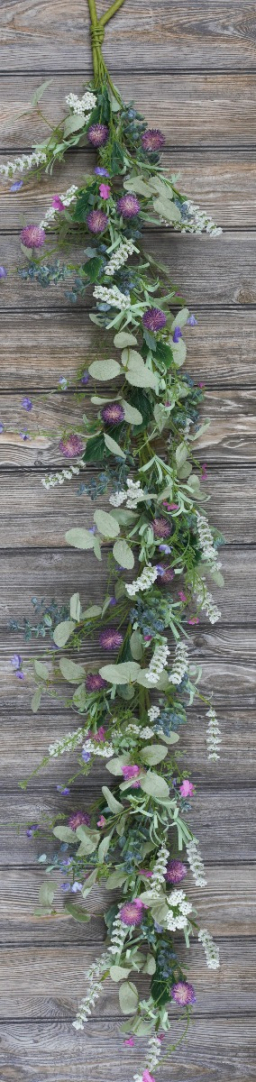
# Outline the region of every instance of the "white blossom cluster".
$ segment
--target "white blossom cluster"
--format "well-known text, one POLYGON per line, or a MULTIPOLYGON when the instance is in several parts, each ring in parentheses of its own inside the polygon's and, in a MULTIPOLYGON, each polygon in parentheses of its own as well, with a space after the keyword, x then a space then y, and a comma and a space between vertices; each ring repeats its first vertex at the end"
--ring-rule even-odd
POLYGON ((185 892, 182 890, 173 890, 171 894, 168 898, 168 901, 170 909, 168 914, 165 919, 165 925, 169 931, 174 931, 177 929, 181 929, 185 928, 188 922, 187 919, 188 914, 192 911, 192 907, 191 903, 187 901, 185 892))
POLYGON ((160 676, 164 669, 166 664, 167 659, 170 653, 167 641, 166 639, 162 639, 162 642, 158 643, 155 649, 148 668, 147 674, 150 679, 151 684, 157 684, 160 676))
POLYGON ((110 954, 114 955, 120 955, 124 944, 127 933, 127 927, 121 920, 119 913, 118 913, 114 920, 112 930, 110 945, 108 949, 110 954))
POLYGON ((154 730, 149 727, 140 728, 140 726, 132 723, 127 726, 126 732, 132 735, 137 735, 143 740, 151 739, 155 735, 154 730))
POLYGON ((128 478, 126 483, 128 491, 122 490, 114 494, 110 497, 109 501, 114 507, 118 507, 125 502, 128 509, 137 510, 137 505, 140 500, 144 499, 144 491, 141 487, 140 481, 134 482, 132 478, 128 478))
POLYGON ((87 753, 92 753, 97 756, 97 755, 103 757, 108 758, 114 755, 114 750, 113 746, 109 743, 105 742, 105 743, 102 742, 98 743, 88 738, 83 746, 83 751, 87 753))
POLYGON ((179 685, 184 677, 187 671, 188 665, 188 651, 187 647, 185 643, 179 640, 175 648, 174 661, 173 668, 170 673, 169 678, 169 682, 175 685, 179 685))
POLYGON ((85 113, 91 112, 92 109, 96 106, 97 102, 96 96, 92 93, 87 91, 80 100, 77 95, 71 93, 67 95, 65 99, 66 103, 73 112, 74 114, 82 116, 85 113))
MULTIPOLYGON (((61 194, 60 198, 65 207, 68 207, 74 199, 78 188, 76 185, 72 185, 66 192, 61 194)), ((55 216, 57 212, 55 207, 51 206, 46 212, 44 217, 40 223, 40 228, 46 228, 53 221, 55 216)))
POLYGON ((148 716, 150 721, 152 722, 156 720, 160 716, 160 712, 159 708, 155 706, 151 706, 148 711, 148 716))
POLYGON ((205 585, 205 579, 202 575, 200 582, 198 581, 195 591, 195 595, 198 603, 203 611, 205 611, 211 624, 215 624, 219 620, 221 616, 221 612, 216 605, 212 596, 212 595, 205 585))
POLYGON ((204 887, 207 883, 204 866, 198 844, 197 840, 194 838, 187 844, 187 856, 190 868, 194 878, 196 885, 200 887, 204 887))
POLYGON ((219 949, 213 940, 209 932, 205 929, 201 929, 198 934, 198 939, 202 944, 205 953, 207 966, 211 969, 217 969, 220 963, 219 958, 219 949))
POLYGON ((166 846, 163 844, 160 848, 157 855, 152 877, 151 877, 149 890, 152 894, 157 896, 160 893, 162 885, 165 883, 165 877, 169 856, 169 852, 166 846))
POLYGON ((0 164, 0 175, 10 179, 17 173, 27 172, 34 167, 45 162, 47 158, 45 151, 39 150, 35 150, 29 155, 23 155, 17 158, 13 162, 8 160, 6 164, 0 164))
POLYGON ((48 750, 50 757, 57 757, 61 755, 66 752, 71 751, 80 743, 84 736, 84 728, 79 728, 72 733, 68 733, 62 740, 58 740, 53 744, 49 746, 48 750))
POLYGON ((102 989, 102 983, 96 978, 99 978, 104 970, 109 964, 109 960, 108 953, 104 953, 100 959, 93 964, 88 972, 87 976, 91 984, 87 996, 82 1000, 75 1020, 72 1025, 76 1030, 80 1030, 84 1029, 84 1024, 92 1013, 95 1003, 99 996, 102 989))
POLYGON ((135 1074, 133 1077, 133 1082, 143 1082, 143 1078, 145 1073, 146 1068, 150 1073, 158 1065, 161 1054, 161 1040, 155 1035, 151 1037, 148 1043, 148 1053, 146 1063, 146 1067, 142 1074, 135 1074))
POLYGON ((221 741, 221 733, 218 721, 215 710, 211 707, 210 707, 206 715, 209 719, 206 735, 206 742, 208 753, 208 759, 213 761, 217 761, 220 757, 219 752, 221 741))
POLYGON ((121 310, 124 310, 130 307, 130 294, 123 294, 115 285, 108 289, 107 287, 101 286, 99 285, 94 287, 93 295, 95 299, 108 303, 108 304, 121 310))
POLYGON ((158 573, 156 568, 151 565, 147 565, 143 570, 140 576, 132 583, 126 583, 126 589, 129 597, 134 597, 139 591, 143 592, 149 590, 153 584, 156 580, 158 573))
POLYGON ((138 251, 138 250, 132 240, 127 240, 122 243, 119 246, 112 255, 106 267, 104 272, 106 276, 111 276, 122 267, 133 253, 138 251))
POLYGON ((85 468, 85 463, 81 460, 77 460, 75 465, 71 464, 67 467, 62 470, 55 473, 46 475, 42 480, 42 484, 47 490, 54 487, 58 484, 63 484, 66 479, 72 479, 73 475, 78 475, 81 469, 85 468))
POLYGON ((222 564, 218 558, 216 550, 213 543, 211 529, 205 517, 198 512, 196 512, 197 526, 200 546, 202 553, 203 559, 208 562, 213 570, 220 570, 222 564))
POLYGON ((187 217, 182 219, 176 224, 174 224, 174 228, 180 232, 199 233, 206 231, 211 237, 216 237, 222 234, 222 227, 217 227, 213 219, 204 211, 190 200, 186 200, 186 203, 183 203, 183 207, 186 211, 187 217))

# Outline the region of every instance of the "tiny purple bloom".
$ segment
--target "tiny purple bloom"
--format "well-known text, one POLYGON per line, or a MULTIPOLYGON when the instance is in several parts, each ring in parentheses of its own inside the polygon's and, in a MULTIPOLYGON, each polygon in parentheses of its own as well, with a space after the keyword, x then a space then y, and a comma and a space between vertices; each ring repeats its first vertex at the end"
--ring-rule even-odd
POLYGON ((109 177, 109 172, 103 167, 98 166, 94 168, 94 172, 96 175, 109 177))
POLYGON ((45 230, 39 226, 34 224, 30 224, 21 231, 20 238, 23 244, 29 249, 35 248, 36 249, 42 247, 44 243, 45 239, 45 230))
POLYGON ((89 141, 94 147, 99 147, 105 145, 108 139, 109 135, 109 130, 107 126, 102 124, 93 124, 89 129, 87 133, 89 141))
POLYGON ((174 331, 173 338, 174 345, 175 343, 176 345, 181 337, 182 339, 182 332, 180 328, 180 327, 177 326, 174 331))
POLYGON ((81 754, 82 758, 85 763, 89 762, 91 758, 91 754, 88 752, 84 750, 82 750, 81 754))
POLYGON ((135 194, 131 192, 128 192, 118 200, 117 207, 117 211, 121 214, 123 218, 129 219, 137 215, 140 210, 140 204, 135 194))
POLYGON ((0 421, 0 434, 4 431, 4 427, 2 423, 0 421))
POLYGON ((109 606, 113 607, 116 606, 117 602, 116 598, 114 597, 115 596, 111 597, 109 602, 109 606))
POLYGON ((81 382, 83 385, 87 385, 88 381, 89 383, 90 377, 89 372, 85 371, 83 374, 83 376, 81 378, 81 382))
POLYGON ((26 830, 26 834, 28 838, 30 838, 32 837, 34 832, 38 829, 38 824, 33 824, 26 830))
POLYGON ((181 1006, 186 1006, 195 1003, 196 999, 195 993, 193 985, 192 985, 185 981, 180 981, 172 987, 172 995, 174 1000, 181 1006))
POLYGON ((174 572, 172 568, 164 566, 164 567, 157 568, 159 576, 159 580, 162 584, 166 584, 172 581, 173 581, 174 576, 174 572))
POLYGON ((64 456, 68 458, 71 458, 82 453, 83 449, 83 443, 81 438, 72 432, 66 439, 59 441, 59 449, 64 456))
POLYGON ((87 224, 88 228, 92 233, 97 234, 103 233, 106 229, 108 225, 108 219, 106 215, 103 210, 98 209, 90 211, 87 217, 87 224))
POLYGON ((70 884, 67 882, 65 882, 61 884, 61 889, 65 892, 70 890, 70 884))
POLYGON ((17 669, 21 667, 22 663, 22 659, 21 655, 17 654, 14 654, 11 659, 11 663, 14 668, 17 669))
POLYGON ((147 329, 152 332, 155 333, 162 329, 166 324, 167 318, 164 312, 160 309, 153 307, 145 312, 143 316, 143 323, 146 328, 147 329))
POLYGON ((16 670, 15 674, 18 679, 20 680, 24 680, 24 672, 23 674, 22 670, 16 670))
POLYGON ((76 893, 82 890, 82 883, 75 881, 71 888, 71 891, 74 893, 76 893))
POLYGON ((191 314, 188 319, 187 321, 187 325, 194 327, 193 326, 197 325, 198 322, 195 317, 194 314, 191 314))
POLYGON ((70 790, 68 787, 64 787, 61 785, 57 785, 56 787, 57 791, 61 793, 61 795, 68 795, 70 794, 70 790))
POLYGON ((21 439, 22 437, 23 441, 29 440, 31 438, 29 434, 28 434, 26 429, 23 430, 23 431, 19 433, 21 439))
POLYGON ((162 577, 164 575, 165 571, 164 567, 161 565, 156 565, 156 569, 158 573, 158 576, 162 577))
POLYGON ((25 396, 22 401, 21 404, 24 409, 28 412, 30 412, 33 407, 32 403, 29 397, 25 396))
POLYGON ((165 142, 165 138, 162 132, 158 129, 149 129, 143 133, 141 141, 144 150, 148 152, 152 152, 157 151, 161 149, 165 142))
POLYGON ((161 544, 160 546, 159 544, 159 551, 163 552, 165 555, 170 554, 171 550, 171 547, 165 544, 161 544))
POLYGON ((7 277, 7 273, 8 273, 5 267, 1 265, 0 268, 0 279, 3 279, 7 277))
POLYGON ((109 627, 102 631, 99 638, 100 645, 104 648, 108 650, 116 649, 122 645, 123 641, 123 635, 118 631, 114 628, 109 627))
POLYGON ((101 411, 101 416, 103 421, 107 424, 111 425, 120 423, 124 420, 125 414, 124 408, 118 403, 112 402, 104 407, 101 411))
POLYGON ((58 381, 60 385, 63 390, 66 390, 68 385, 68 382, 66 377, 60 377, 59 381, 58 381))
POLYGON ((111 193, 111 189, 109 185, 104 183, 101 183, 99 189, 101 198, 103 199, 107 199, 109 198, 111 193))
POLYGON ((65 211, 65 206, 62 200, 58 194, 55 194, 52 200, 52 207, 61 213, 64 209, 65 211))
POLYGON ((21 180, 14 182, 9 189, 10 192, 16 192, 20 190, 20 189, 23 185, 23 181, 21 180))

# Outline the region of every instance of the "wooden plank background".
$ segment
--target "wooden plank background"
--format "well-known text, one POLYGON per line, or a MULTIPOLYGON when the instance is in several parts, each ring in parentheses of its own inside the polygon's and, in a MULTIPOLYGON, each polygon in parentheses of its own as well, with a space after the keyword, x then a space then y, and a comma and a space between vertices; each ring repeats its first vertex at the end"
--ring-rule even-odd
MULTIPOLYGON (((202 921, 216 937, 221 949, 221 971, 207 971, 195 944, 191 952, 192 975, 198 988, 195 1021, 186 1043, 159 1072, 159 1082, 199 1082, 247 1082, 255 1076, 255 950, 251 936, 255 933, 255 805, 253 795, 256 756, 255 695, 256 661, 255 628, 256 581, 255 574, 256 387, 255 182, 256 21, 254 5, 248 0, 165 0, 126 0, 123 9, 107 29, 104 49, 107 62, 127 101, 133 98, 152 126, 162 127, 166 135, 165 162, 169 169, 182 172, 182 188, 212 213, 225 232, 217 239, 182 237, 165 230, 147 236, 148 248, 160 251, 198 318, 198 326, 189 335, 188 370, 207 385, 203 415, 213 417, 211 426, 201 439, 200 456, 210 464, 206 491, 211 495, 210 518, 225 534, 227 543, 223 558, 226 579, 221 622, 213 629, 203 621, 190 634, 190 657, 202 665, 202 689, 213 690, 223 732, 222 759, 215 770, 205 758, 204 710, 193 707, 182 744, 199 790, 192 819, 207 864, 207 888, 201 892, 190 884, 202 921)), ((70 1023, 84 984, 83 972, 104 937, 99 891, 92 923, 87 930, 62 916, 49 922, 31 917, 41 879, 35 848, 25 837, 25 823, 64 803, 55 788, 74 767, 56 763, 22 794, 17 782, 43 754, 48 743, 70 729, 72 718, 60 701, 45 700, 36 720, 30 712, 31 678, 15 683, 9 661, 19 642, 12 631, 7 634, 8 621, 31 613, 30 596, 65 599, 82 579, 84 603, 97 597, 95 566, 89 553, 84 576, 84 556, 65 547, 64 530, 75 520, 90 524, 91 502, 77 495, 77 481, 46 493, 41 484, 43 472, 59 463, 58 438, 65 421, 79 415, 72 382, 76 369, 103 344, 83 304, 71 310, 59 289, 46 292, 11 277, 1 284, 1 421, 5 427, 0 439, 2 498, 0 529, 0 557, 2 577, 0 698, 3 722, 0 770, 2 788, 1 841, 2 888, 0 906, 2 968, 0 982, 0 1082, 118 1082, 122 1063, 122 1082, 130 1082, 135 1068, 135 1051, 124 1049, 118 1026, 118 1002, 110 986, 85 1033, 76 1035, 70 1023), (67 394, 51 394, 62 374, 70 380, 67 394), (34 400, 29 420, 20 404, 25 392, 34 400), (25 444, 18 435, 26 420, 34 437, 25 444), (9 822, 22 824, 20 834, 9 822), (53 437, 39 435, 43 428, 53 437)), ((82 78, 91 72, 86 0, 44 0, 2 0, 0 57, 1 75, 1 161, 45 135, 41 121, 28 115, 17 118, 37 85, 51 74, 54 79, 45 96, 45 112, 49 119, 62 116, 64 94, 80 90, 82 78)), ((14 196, 1 186, 1 263, 16 263, 21 216, 39 222, 53 192, 66 187, 94 163, 93 151, 82 150, 70 155, 61 173, 14 196)), ((103 782, 104 768, 99 765, 88 785, 88 802, 103 782)), ((44 647, 38 643, 21 648, 25 659, 44 647)), ((83 798, 78 785, 71 796, 75 808, 83 798)), ((99 15, 106 9, 107 0, 98 0, 99 15)), ((180 1029, 175 1020, 173 1037, 180 1029)))

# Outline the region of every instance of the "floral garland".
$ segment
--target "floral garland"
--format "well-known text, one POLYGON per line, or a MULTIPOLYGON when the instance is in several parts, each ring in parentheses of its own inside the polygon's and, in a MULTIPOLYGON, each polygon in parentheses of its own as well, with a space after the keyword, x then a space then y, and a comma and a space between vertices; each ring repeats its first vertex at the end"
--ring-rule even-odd
MULTIPOLYGON (((78 728, 50 746, 43 763, 78 749, 78 773, 86 777, 100 755, 114 784, 104 786, 94 809, 54 817, 53 836, 61 845, 45 870, 64 873, 63 889, 65 910, 79 921, 91 919, 83 904, 98 882, 119 895, 104 915, 107 931, 107 948, 86 974, 87 990, 73 1025, 82 1030, 108 977, 119 985, 120 1010, 127 1018, 121 1028, 127 1046, 134 1045, 134 1037, 149 1036, 145 1067, 134 1075, 134 1082, 154 1082, 164 1035, 172 1025, 173 1011, 168 1015, 168 1005, 181 1008, 186 1030, 195 996, 174 943, 174 933, 183 934, 186 946, 196 933, 211 970, 219 966, 219 951, 207 930, 198 928, 193 907, 183 886, 189 864, 197 886, 205 887, 206 879, 198 842, 186 821, 195 789, 176 752, 180 727, 186 720, 186 707, 198 696, 207 706, 206 745, 210 761, 219 759, 220 729, 212 703, 198 692, 199 671, 190 664, 187 625, 197 624, 202 611, 213 625, 221 616, 207 585, 209 574, 216 585, 223 585, 218 552, 222 537, 209 526, 202 504, 206 501, 200 483, 205 473, 194 454, 194 444, 205 427, 197 423, 203 392, 182 369, 186 356, 185 334, 197 321, 182 304, 163 267, 142 252, 141 237, 144 226, 168 225, 182 232, 217 234, 222 231, 177 188, 176 177, 167 177, 159 156, 165 138, 159 130, 149 130, 133 104, 125 105, 110 78, 101 54, 104 26, 124 1, 117 0, 98 22, 94 0, 88 0, 91 22, 94 77, 79 99, 73 92, 67 95, 68 115, 32 153, 0 167, 0 175, 12 179, 12 192, 22 187, 21 174, 51 172, 56 160, 62 160, 68 148, 86 144, 98 151, 98 164, 82 183, 55 197, 41 224, 24 226, 21 235, 24 263, 18 271, 22 278, 47 286, 73 277, 68 296, 74 302, 92 285, 95 306, 89 317, 103 334, 112 332, 115 358, 97 359, 78 375, 78 386, 94 408, 77 429, 65 429, 58 446, 69 464, 43 480, 47 489, 95 465, 101 469, 79 487, 93 500, 104 493, 111 509, 95 510, 90 529, 73 526, 65 536, 70 546, 93 553, 99 562, 107 549, 109 579, 106 598, 83 611, 78 592, 70 598, 70 610, 35 605, 39 620, 33 629, 27 621, 26 635, 49 633, 58 651, 34 662, 36 686, 32 701, 32 711, 37 712, 44 689, 56 696, 64 679, 69 687, 68 702, 81 720, 78 728), (103 651, 114 653, 114 661, 102 664, 98 671, 68 657, 66 650, 79 651, 86 638, 94 637, 103 651), (76 240, 81 245, 87 245, 78 264, 62 261, 54 254, 76 240), (141 1001, 135 980, 136 973, 148 974, 150 985, 148 997, 141 1001), (108 383, 105 397, 98 395, 99 383, 108 383), (46 237, 51 243, 46 256, 44 248, 46 237)), ((55 886, 48 877, 40 890, 38 915, 53 915, 55 886)), ((20 654, 12 659, 18 678, 23 678, 20 654)), ((46 84, 34 96, 33 106, 37 108, 46 84)), ((30 838, 40 829, 33 823, 26 832, 30 838)), ((70 784, 56 787, 68 796, 70 784)))

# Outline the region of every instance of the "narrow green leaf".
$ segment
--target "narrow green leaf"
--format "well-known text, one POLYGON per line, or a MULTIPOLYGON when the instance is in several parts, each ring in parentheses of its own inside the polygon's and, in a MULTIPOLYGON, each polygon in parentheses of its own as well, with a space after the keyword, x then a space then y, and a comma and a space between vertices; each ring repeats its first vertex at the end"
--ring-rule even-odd
POLYGON ((37 687, 33 695, 31 702, 31 708, 33 713, 36 714, 40 706, 42 694, 42 689, 39 687, 37 687))
POLYGON ((74 593, 70 599, 70 613, 71 619, 77 622, 80 620, 81 614, 81 605, 79 593, 74 593))
POLYGON ((63 129, 65 139, 70 135, 78 131, 85 126, 84 116, 80 116, 76 114, 72 114, 66 118, 64 125, 64 131, 63 129))
POLYGON ((130 424, 135 425, 141 424, 142 420, 142 415, 138 409, 131 405, 122 398, 121 403, 123 407, 125 415, 125 421, 130 424))
POLYGON ((65 900, 65 904, 64 908, 75 920, 82 923, 86 923, 90 922, 91 918, 90 914, 86 910, 81 907, 76 905, 69 898, 65 900))
POLYGON ((52 904, 54 897, 55 892, 57 888, 56 884, 49 881, 41 885, 39 892, 39 900, 42 905, 48 906, 52 904))
POLYGON ((102 793, 105 798, 109 808, 113 814, 117 813, 124 810, 122 804, 116 799, 111 791, 107 786, 102 786, 102 793))
POLYGON ((120 457, 124 459, 126 458, 126 456, 119 444, 111 437, 110 437, 108 433, 104 433, 104 439, 105 445, 112 454, 116 456, 120 457))

